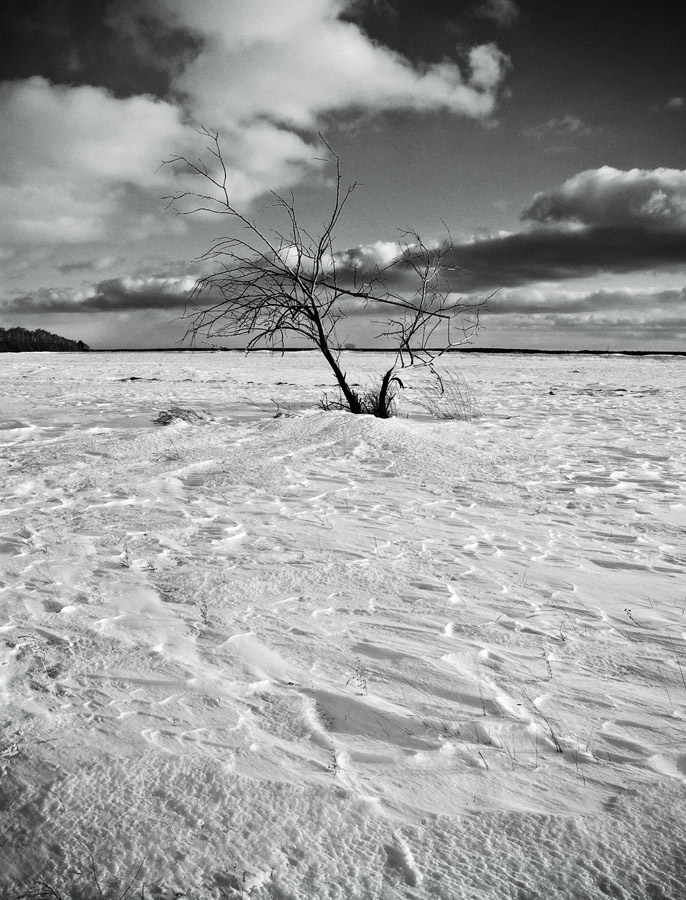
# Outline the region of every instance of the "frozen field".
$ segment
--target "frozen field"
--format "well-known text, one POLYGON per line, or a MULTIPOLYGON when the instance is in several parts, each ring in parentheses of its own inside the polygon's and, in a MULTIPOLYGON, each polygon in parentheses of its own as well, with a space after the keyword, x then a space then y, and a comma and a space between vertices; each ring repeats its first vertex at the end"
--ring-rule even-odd
MULTIPOLYGON (((399 898, 430 900, 680 900, 686 892, 686 361, 679 358, 452 356, 445 365, 465 375, 483 415, 472 422, 432 420, 413 403, 420 379, 409 379, 398 418, 387 421, 319 410, 316 402, 333 380, 315 354, 0 354, 0 898, 14 898, 42 879, 67 898, 118 898, 134 878, 130 896, 152 898, 309 900, 399 898), (196 411, 198 422, 153 425, 155 415, 176 405, 196 411)), ((347 354, 348 370, 371 373, 384 362, 382 356, 347 354)))

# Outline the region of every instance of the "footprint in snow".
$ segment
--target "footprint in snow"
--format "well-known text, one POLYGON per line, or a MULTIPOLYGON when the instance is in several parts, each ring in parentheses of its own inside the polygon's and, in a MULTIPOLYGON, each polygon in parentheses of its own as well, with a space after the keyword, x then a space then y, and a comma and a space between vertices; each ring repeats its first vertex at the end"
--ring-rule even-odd
POLYGON ((387 856, 387 864, 390 868, 397 869, 402 875, 406 884, 412 887, 416 887, 420 886, 423 880, 423 876, 417 867, 408 844, 400 835, 393 834, 393 843, 384 846, 387 856))

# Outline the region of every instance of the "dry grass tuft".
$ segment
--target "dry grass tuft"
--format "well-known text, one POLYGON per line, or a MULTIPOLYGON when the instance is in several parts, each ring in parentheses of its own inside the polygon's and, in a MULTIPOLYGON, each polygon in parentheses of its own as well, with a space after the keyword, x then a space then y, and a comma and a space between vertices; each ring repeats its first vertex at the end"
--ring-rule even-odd
POLYGON ((482 414, 473 391, 461 375, 451 372, 445 372, 425 383, 415 387, 414 392, 413 402, 434 418, 446 420, 471 421, 480 418, 482 414))
POLYGON ((190 409, 183 408, 178 406, 173 406, 166 410, 160 412, 153 421, 153 424, 160 425, 169 425, 175 421, 180 420, 190 424, 197 424, 203 421, 203 417, 194 411, 190 409))

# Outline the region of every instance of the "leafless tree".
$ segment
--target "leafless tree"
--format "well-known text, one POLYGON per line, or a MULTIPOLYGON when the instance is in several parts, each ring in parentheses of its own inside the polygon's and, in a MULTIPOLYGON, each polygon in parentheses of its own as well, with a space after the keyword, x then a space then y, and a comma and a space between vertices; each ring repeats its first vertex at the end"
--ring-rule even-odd
POLYGON ((334 248, 336 227, 357 183, 344 185, 339 157, 322 137, 334 173, 332 202, 327 216, 316 236, 302 226, 297 215, 294 197, 272 193, 272 203, 286 223, 283 231, 265 227, 235 207, 230 197, 229 174, 217 133, 202 128, 201 133, 208 141, 209 164, 179 155, 164 161, 198 177, 208 192, 181 191, 168 198, 169 206, 182 214, 209 212, 228 217, 234 235, 216 239, 200 259, 214 270, 196 281, 184 315, 191 320, 186 334, 192 338, 244 337, 246 350, 261 347, 283 350, 289 337, 303 338, 321 352, 333 372, 341 398, 330 405, 357 413, 369 413, 385 418, 392 414, 394 393, 402 383, 398 372, 413 365, 433 366, 438 357, 471 339, 479 327, 479 315, 486 301, 468 302, 453 297, 446 275, 456 268, 447 264, 454 246, 449 235, 439 245, 428 244, 413 229, 400 232, 397 255, 389 265, 364 266, 334 248), (393 356, 378 385, 359 393, 341 366, 339 333, 341 321, 354 312, 366 312, 377 327, 376 336, 393 356))

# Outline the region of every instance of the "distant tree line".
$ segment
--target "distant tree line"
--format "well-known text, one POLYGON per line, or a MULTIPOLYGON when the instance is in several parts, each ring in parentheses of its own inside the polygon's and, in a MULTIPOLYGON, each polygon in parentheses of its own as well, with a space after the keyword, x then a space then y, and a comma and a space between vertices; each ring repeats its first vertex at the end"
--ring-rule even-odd
POLYGON ((8 329, 0 328, 0 352, 65 351, 74 352, 91 350, 89 346, 82 341, 74 341, 57 335, 41 329, 31 331, 22 327, 14 327, 8 329))

